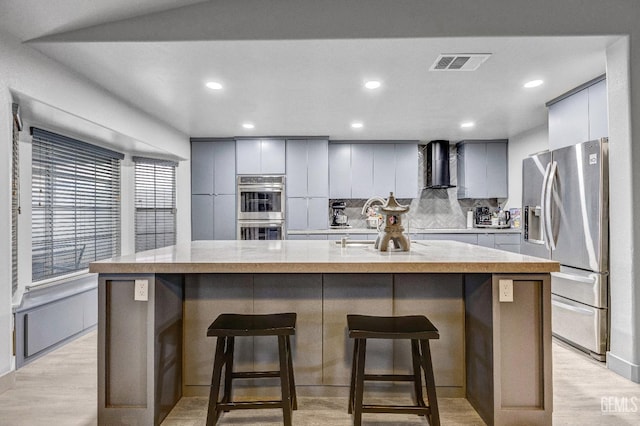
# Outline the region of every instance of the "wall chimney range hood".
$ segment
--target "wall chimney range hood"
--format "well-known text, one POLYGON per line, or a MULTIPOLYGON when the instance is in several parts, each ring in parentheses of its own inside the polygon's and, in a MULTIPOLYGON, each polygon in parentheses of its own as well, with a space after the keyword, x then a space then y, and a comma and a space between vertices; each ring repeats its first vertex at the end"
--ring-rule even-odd
POLYGON ((445 140, 434 140, 425 145, 423 158, 425 162, 424 166, 425 182, 425 188, 436 189, 450 188, 456 186, 450 184, 449 149, 449 141, 445 140))

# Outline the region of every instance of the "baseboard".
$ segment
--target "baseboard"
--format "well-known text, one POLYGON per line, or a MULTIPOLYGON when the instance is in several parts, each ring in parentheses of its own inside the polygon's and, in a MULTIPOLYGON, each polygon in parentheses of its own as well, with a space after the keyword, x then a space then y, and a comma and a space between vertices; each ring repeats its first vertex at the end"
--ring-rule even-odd
POLYGON ((636 383, 640 383, 640 365, 634 364, 627 361, 617 356, 610 352, 607 352, 606 358, 607 362, 606 363, 608 368, 618 374, 636 383))
POLYGON ((14 387, 15 385, 15 370, 13 370, 1 376, 0 377, 0 394, 1 394, 14 387))

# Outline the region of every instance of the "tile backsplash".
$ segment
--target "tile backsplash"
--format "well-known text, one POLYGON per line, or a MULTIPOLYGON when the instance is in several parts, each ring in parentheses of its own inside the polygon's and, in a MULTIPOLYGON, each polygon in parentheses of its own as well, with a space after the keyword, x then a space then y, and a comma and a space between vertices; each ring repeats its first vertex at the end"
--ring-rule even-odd
MULTIPOLYGON (((420 193, 413 199, 398 199, 399 204, 410 204, 410 210, 407 216, 409 220, 404 222, 409 231, 423 229, 453 229, 466 228, 466 212, 477 206, 488 206, 494 208, 498 207, 498 199, 457 199, 457 187, 445 189, 420 189, 420 193)), ((345 212, 348 217, 350 225, 354 228, 366 228, 366 217, 362 215, 362 208, 367 200, 364 199, 345 199, 346 207, 345 212)), ((451 183, 456 186, 457 180, 456 174, 457 158, 457 151, 455 145, 451 143, 449 155, 451 183)), ((422 150, 419 150, 419 172, 417 177, 419 189, 424 187, 424 164, 422 150)), ((371 194, 387 198, 389 194, 371 194)), ((329 200, 329 207, 333 201, 339 200, 329 200)))

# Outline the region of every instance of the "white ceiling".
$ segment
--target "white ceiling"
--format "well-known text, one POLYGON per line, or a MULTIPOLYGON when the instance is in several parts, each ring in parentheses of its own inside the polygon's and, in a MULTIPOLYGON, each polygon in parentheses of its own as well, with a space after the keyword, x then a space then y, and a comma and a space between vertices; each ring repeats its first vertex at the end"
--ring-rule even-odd
MULTIPOLYGON (((110 27, 101 24, 101 42, 89 36, 83 39, 82 27, 138 16, 183 6, 178 12, 188 10, 195 0, 148 0, 133 2, 122 0, 40 2, 36 0, 0 0, 0 26, 24 40, 39 38, 28 44, 90 79, 109 91, 193 137, 255 135, 327 135, 334 139, 430 139, 506 138, 547 122, 545 102, 605 72, 605 48, 615 37, 421 38, 318 40, 290 40, 166 41, 166 32, 158 35, 165 41, 103 41, 110 27), (475 72, 428 72, 429 67, 440 53, 492 53, 491 57, 475 72), (374 92, 363 89, 366 79, 380 79, 384 85, 374 92), (524 82, 538 77, 546 82, 542 87, 526 90, 522 86, 524 82), (225 87, 220 91, 211 91, 203 85, 210 80, 220 81, 225 87), (476 121, 476 128, 462 130, 458 125, 464 121, 476 121), (350 128, 351 121, 362 121, 365 127, 357 130, 350 128), (245 120, 254 123, 255 129, 247 130, 240 127, 245 120), (67 31, 61 38, 55 35, 67 31)), ((113 30, 114 39, 121 35, 113 30)))

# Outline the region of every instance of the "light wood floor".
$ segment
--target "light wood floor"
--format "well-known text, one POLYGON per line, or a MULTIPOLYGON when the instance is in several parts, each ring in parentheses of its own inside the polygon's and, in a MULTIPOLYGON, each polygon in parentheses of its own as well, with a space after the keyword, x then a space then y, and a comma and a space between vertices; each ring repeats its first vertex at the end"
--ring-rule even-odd
MULTIPOLYGON (((0 426, 74 425, 85 426, 97 425, 96 333, 92 332, 19 370, 16 375, 16 387, 0 395, 0 426)), ((629 381, 606 369, 603 365, 554 342, 553 348, 554 376, 554 425, 640 425, 640 385, 629 381)), ((307 425, 348 425, 352 422, 346 411, 346 398, 300 398, 298 411, 294 412, 294 424, 307 425)), ((203 425, 206 414, 206 398, 183 398, 165 421, 164 426, 190 426, 203 425)), ((460 398, 440 398, 442 425, 479 425, 484 424, 465 400, 460 398)), ((222 417, 220 424, 281 424, 280 410, 233 411, 222 417)), ((365 414, 364 423, 370 425, 411 425, 428 423, 415 416, 399 416, 365 414)))

